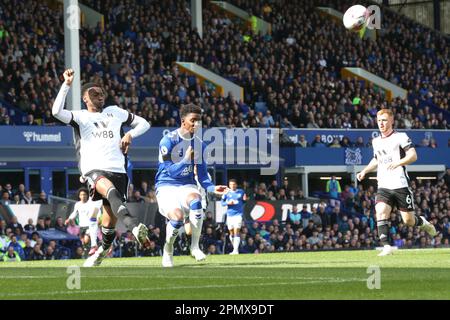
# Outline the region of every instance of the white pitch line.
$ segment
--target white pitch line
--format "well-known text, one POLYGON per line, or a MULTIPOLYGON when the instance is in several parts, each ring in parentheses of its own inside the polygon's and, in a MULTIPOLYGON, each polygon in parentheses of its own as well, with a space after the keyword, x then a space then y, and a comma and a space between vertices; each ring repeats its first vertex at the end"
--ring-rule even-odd
MULTIPOLYGON (((268 277, 266 276, 205 276, 197 276, 179 275, 181 276, 166 274, 168 275, 150 275, 146 276, 133 274, 134 275, 81 275, 81 278, 89 279, 96 278, 150 278, 148 279, 160 278, 162 279, 167 278, 174 279, 172 278, 185 279, 250 279, 248 280, 257 279, 268 279, 268 277)), ((19 275, 0 275, 0 279, 48 279, 67 278, 66 274, 58 276, 41 276, 19 275)), ((271 276, 269 279, 292 280, 334 280, 337 278, 331 277, 283 277, 271 276)))
MULTIPOLYGON (((216 289, 234 287, 246 287, 282 285, 299 285, 320 283, 324 283, 323 279, 319 281, 315 280, 314 281, 298 282, 274 282, 270 283, 248 284, 240 284, 214 285, 192 286, 159 287, 145 288, 129 288, 107 289, 85 290, 61 291, 36 292, 30 293, 14 293, 0 294, 0 297, 9 297, 32 296, 55 295, 89 294, 90 293, 105 293, 124 292, 147 291, 181 290, 190 289, 206 289, 211 288, 216 289)), ((336 279, 327 281, 327 283, 334 283, 355 282, 366 281, 366 279, 355 278, 349 279, 336 279)))

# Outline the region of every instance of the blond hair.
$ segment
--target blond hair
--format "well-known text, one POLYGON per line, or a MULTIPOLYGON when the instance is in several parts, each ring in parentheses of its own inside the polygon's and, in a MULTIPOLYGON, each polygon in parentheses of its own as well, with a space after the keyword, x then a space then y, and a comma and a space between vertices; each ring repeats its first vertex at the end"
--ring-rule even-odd
POLYGON ((389 117, 393 117, 394 115, 392 111, 393 110, 387 109, 382 109, 377 112, 377 117, 385 114, 388 114, 389 117))

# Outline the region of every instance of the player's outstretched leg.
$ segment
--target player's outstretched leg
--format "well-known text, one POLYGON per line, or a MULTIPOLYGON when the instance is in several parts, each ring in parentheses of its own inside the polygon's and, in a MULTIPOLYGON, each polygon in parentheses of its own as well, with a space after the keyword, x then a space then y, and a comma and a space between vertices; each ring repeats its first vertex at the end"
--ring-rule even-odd
POLYGON ((166 226, 166 239, 163 251, 162 267, 173 267, 173 257, 174 243, 178 235, 179 231, 179 230, 183 225, 183 221, 181 220, 169 220, 169 221, 166 226))
POLYGON ((436 236, 437 233, 435 228, 433 224, 429 222, 422 216, 417 216, 414 211, 407 212, 405 211, 400 211, 402 216, 402 218, 405 224, 411 227, 413 227, 417 226, 422 230, 426 232, 432 237, 436 236))
POLYGON ((433 237, 436 236, 437 232, 433 224, 429 222, 424 218, 426 217, 421 216, 418 218, 415 216, 418 221, 422 220, 422 224, 417 224, 420 228, 426 232, 431 236, 433 237))
POLYGON ((98 193, 108 200, 113 213, 115 217, 119 218, 124 224, 126 226, 127 230, 131 230, 136 239, 140 247, 148 247, 150 242, 148 238, 148 228, 144 224, 140 223, 138 224, 137 218, 131 215, 124 203, 123 198, 121 194, 109 179, 102 177, 97 182, 95 186, 98 193))
POLYGON ((192 232, 191 245, 191 256, 195 258, 198 261, 205 260, 206 256, 199 247, 199 241, 202 228, 203 220, 203 210, 201 200, 196 198, 191 201, 189 205, 190 211, 189 216, 190 224, 192 232))

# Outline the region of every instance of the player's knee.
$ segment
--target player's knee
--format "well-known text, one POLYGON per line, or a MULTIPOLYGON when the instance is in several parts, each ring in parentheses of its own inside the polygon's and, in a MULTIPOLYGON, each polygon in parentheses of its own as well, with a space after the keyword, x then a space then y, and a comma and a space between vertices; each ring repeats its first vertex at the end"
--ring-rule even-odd
POLYGON ((177 210, 172 211, 168 216, 169 220, 178 221, 183 221, 184 215, 182 211, 177 209, 177 210))
POLYGON ((196 198, 192 200, 191 200, 189 204, 189 208, 192 210, 201 210, 202 208, 202 206, 201 199, 196 198))
POLYGON ((383 220, 388 220, 390 218, 390 214, 386 212, 377 212, 376 216, 378 221, 383 220))
POLYGON ((404 222, 407 226, 412 227, 415 225, 415 219, 413 215, 409 215, 409 214, 403 217, 404 222))

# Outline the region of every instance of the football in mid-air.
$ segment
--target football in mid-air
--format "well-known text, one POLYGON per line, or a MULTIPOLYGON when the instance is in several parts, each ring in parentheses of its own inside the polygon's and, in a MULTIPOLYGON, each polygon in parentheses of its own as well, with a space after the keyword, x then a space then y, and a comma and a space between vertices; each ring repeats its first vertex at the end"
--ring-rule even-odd
POLYGON ((346 28, 351 31, 357 32, 361 30, 364 26, 367 20, 368 16, 368 12, 367 8, 361 5, 355 5, 351 7, 345 12, 345 13, 343 17, 343 23, 345 27, 346 28))

